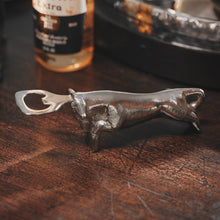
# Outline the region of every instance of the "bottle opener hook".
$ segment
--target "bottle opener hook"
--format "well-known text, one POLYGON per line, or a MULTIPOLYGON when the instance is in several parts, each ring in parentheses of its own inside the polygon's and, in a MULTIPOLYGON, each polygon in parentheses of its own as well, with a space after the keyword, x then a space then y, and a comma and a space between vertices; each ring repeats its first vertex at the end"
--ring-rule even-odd
POLYGON ((22 112, 27 115, 39 115, 49 113, 56 111, 64 104, 73 100, 71 96, 72 95, 59 95, 43 90, 25 90, 17 92, 16 92, 15 96, 17 105, 18 105, 22 112), (28 107, 24 100, 25 98, 28 94, 32 94, 45 95, 45 96, 41 98, 44 105, 49 105, 49 107, 44 109, 36 110, 28 107))

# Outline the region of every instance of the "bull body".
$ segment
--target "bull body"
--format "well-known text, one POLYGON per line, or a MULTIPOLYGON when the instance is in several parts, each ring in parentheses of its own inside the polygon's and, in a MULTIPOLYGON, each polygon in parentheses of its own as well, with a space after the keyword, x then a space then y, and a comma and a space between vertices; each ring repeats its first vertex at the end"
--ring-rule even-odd
POLYGON ((136 123, 140 121, 144 121, 156 116, 165 115, 177 120, 186 121, 192 123, 195 128, 199 131, 199 120, 195 112, 196 108, 200 104, 204 94, 203 90, 195 88, 185 89, 179 88, 181 89, 170 89, 152 93, 133 93, 121 92, 105 90, 89 92, 74 92, 73 90, 69 90, 73 100, 71 104, 75 116, 80 123, 83 129, 89 133, 91 138, 91 144, 93 151, 97 151, 99 138, 102 131, 111 131, 122 127, 128 124, 136 123))

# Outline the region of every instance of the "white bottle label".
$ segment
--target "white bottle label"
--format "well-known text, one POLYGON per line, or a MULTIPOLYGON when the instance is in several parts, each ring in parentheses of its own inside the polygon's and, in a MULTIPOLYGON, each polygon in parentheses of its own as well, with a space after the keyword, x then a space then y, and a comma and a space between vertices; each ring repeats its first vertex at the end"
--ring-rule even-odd
POLYGON ((45 14, 53 16, 72 16, 82 14, 86 12, 86 0, 32 0, 32 5, 35 10, 42 14, 45 14))
POLYGON ((84 23, 86 8, 86 0, 32 0, 33 8, 33 13, 35 40, 35 47, 40 49, 47 53, 62 54, 67 54, 76 53, 80 51, 82 46, 82 40, 84 28, 84 23))

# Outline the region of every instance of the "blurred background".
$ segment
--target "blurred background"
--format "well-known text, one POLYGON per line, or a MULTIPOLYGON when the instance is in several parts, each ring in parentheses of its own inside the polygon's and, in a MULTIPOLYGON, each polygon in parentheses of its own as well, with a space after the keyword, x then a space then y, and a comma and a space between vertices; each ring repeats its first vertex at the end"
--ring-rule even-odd
MULTIPOLYGON (((220 1, 216 0, 117 0, 95 0, 95 46, 106 54, 131 66, 139 70, 165 78, 189 84, 195 86, 202 86, 208 88, 220 89, 219 82, 220 78, 218 62, 220 58, 220 20, 219 22, 220 1)), ((5 17, 4 2, 9 11, 16 4, 24 2, 29 0, 12 1, 14 0, 5 0, 0 2, 0 73, 2 76, 2 72, 4 53, 3 46, 5 41, 4 32, 4 15, 5 17)))

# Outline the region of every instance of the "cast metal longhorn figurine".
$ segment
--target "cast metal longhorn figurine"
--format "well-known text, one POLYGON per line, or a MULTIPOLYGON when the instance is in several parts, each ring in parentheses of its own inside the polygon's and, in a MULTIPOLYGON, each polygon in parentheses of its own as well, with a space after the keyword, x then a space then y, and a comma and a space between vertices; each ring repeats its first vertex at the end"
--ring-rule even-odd
POLYGON ((17 104, 20 108, 22 112, 28 115, 38 115, 56 111, 65 103, 70 102, 74 113, 74 115, 81 125, 84 130, 90 134, 91 138, 91 145, 94 151, 98 151, 98 144, 100 133, 103 131, 112 131, 128 124, 132 124, 150 119, 156 116, 166 115, 174 119, 189 122, 198 130, 200 130, 199 125, 199 120, 195 111, 201 102, 204 95, 204 90, 197 88, 178 88, 174 89, 169 89, 153 93, 131 93, 105 90, 86 92, 76 92, 69 88, 69 95, 58 95, 42 90, 30 90, 20 91, 15 94, 17 104), (35 110, 28 107, 23 99, 29 94, 34 94, 46 95, 42 99, 43 104, 50 106, 48 108, 40 110, 35 110))

